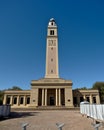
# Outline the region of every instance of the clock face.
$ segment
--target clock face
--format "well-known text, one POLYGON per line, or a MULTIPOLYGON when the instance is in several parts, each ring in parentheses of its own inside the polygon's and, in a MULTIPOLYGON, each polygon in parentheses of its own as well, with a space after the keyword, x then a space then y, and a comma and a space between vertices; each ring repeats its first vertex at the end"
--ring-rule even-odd
POLYGON ((56 46, 56 40, 48 40, 49 46, 56 46))

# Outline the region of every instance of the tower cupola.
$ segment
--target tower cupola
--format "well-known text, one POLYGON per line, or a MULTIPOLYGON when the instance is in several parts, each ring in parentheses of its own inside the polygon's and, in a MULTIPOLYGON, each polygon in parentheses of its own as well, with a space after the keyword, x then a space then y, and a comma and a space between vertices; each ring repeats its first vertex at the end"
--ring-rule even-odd
POLYGON ((48 28, 49 26, 52 27, 52 26, 55 27, 57 26, 55 21, 54 18, 51 18, 48 24, 48 28))

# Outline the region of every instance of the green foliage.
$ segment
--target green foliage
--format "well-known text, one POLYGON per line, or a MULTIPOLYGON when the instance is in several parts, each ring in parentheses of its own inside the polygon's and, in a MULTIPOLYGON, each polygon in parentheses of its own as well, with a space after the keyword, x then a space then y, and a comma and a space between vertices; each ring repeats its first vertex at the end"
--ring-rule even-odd
POLYGON ((104 82, 97 82, 93 85, 92 89, 98 89, 99 91, 100 99, 101 103, 104 103, 104 82))
POLYGON ((88 90, 92 88, 82 87, 80 88, 76 88, 79 90, 88 90))
POLYGON ((14 87, 7 89, 10 90, 23 90, 21 88, 17 86, 12 86, 14 87))
POLYGON ((81 87, 83 88, 78 88, 82 90, 87 90, 87 88, 85 87, 81 87))
POLYGON ((4 91, 1 90, 0 93, 0 105, 4 104, 3 103, 4 91))

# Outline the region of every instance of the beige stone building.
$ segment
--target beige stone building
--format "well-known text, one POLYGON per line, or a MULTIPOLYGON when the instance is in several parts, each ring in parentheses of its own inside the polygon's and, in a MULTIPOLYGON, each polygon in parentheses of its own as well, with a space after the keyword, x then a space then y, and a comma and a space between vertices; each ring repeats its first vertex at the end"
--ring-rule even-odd
POLYGON ((80 102, 85 101, 87 101, 91 104, 100 104, 99 91, 97 90, 91 90, 93 89, 89 90, 91 89, 87 90, 80 90, 76 89, 78 90, 73 90, 73 103, 75 107, 80 105, 80 102))
POLYGON ((47 31, 46 50, 46 70, 45 77, 41 79, 37 80, 32 80, 31 83, 31 89, 27 91, 5 91, 3 104, 11 104, 12 107, 30 107, 34 108, 41 107, 47 107, 49 106, 60 107, 62 106, 66 108, 71 108, 75 106, 79 106, 80 102, 80 101, 87 100, 91 103, 95 103, 99 104, 100 103, 99 98, 99 94, 98 90, 72 90, 72 84, 73 84, 71 80, 66 80, 59 77, 58 57, 58 37, 57 26, 55 21, 53 18, 49 20, 47 31))

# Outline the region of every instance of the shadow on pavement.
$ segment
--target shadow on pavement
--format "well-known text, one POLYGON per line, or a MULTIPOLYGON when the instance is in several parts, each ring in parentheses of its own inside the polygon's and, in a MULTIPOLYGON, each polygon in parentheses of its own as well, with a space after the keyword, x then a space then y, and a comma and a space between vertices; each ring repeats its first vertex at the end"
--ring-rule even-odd
POLYGON ((2 121, 15 118, 23 118, 31 116, 36 116, 40 113, 38 112, 11 112, 9 116, 7 117, 0 117, 0 121, 2 121))

